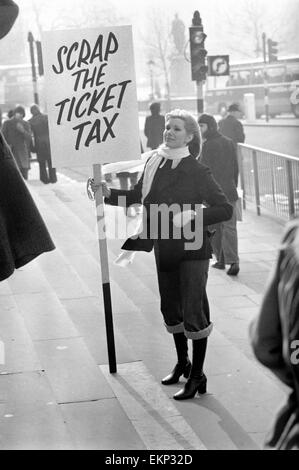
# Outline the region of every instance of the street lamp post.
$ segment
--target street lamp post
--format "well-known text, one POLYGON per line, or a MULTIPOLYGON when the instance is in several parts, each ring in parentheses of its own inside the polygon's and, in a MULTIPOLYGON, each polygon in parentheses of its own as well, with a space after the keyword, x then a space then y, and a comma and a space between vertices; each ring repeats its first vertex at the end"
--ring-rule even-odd
POLYGON ((28 32, 28 38, 30 54, 32 72, 33 92, 34 98, 34 102, 35 104, 39 104, 39 100, 37 88, 37 78, 35 62, 34 49, 33 42, 34 44, 34 38, 32 32, 28 32))
POLYGON ((149 60, 147 64, 148 64, 149 68, 150 78, 150 87, 151 89, 150 100, 153 100, 154 98, 154 89, 153 72, 153 68, 155 64, 155 63, 152 59, 150 60, 149 60))

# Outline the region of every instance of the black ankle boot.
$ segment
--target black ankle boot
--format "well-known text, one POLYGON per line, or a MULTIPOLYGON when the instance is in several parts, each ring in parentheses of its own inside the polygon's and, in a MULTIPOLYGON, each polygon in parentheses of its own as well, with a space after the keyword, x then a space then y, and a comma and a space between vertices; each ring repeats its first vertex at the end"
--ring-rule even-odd
POLYGON ((207 344, 207 338, 202 338, 204 339, 192 340, 193 345, 192 366, 189 377, 183 389, 176 393, 173 398, 177 400, 182 400, 195 397, 196 392, 202 394, 206 393, 207 379, 203 371, 203 366, 206 352, 207 344))
POLYGON ((184 333, 182 332, 173 334, 173 337, 176 349, 178 361, 172 372, 168 375, 161 381, 163 385, 168 385, 176 383, 179 381, 180 376, 184 375, 184 377, 188 378, 191 368, 191 364, 188 357, 188 341, 184 333))
POLYGON ((168 375, 161 381, 163 385, 169 385, 177 383, 182 375, 186 378, 188 378, 190 373, 191 367, 191 363, 188 359, 185 364, 177 363, 172 372, 168 375))
POLYGON ((197 392, 200 394, 205 394, 207 390, 207 379, 204 373, 199 377, 189 377, 183 389, 182 389, 173 396, 174 399, 179 400, 183 400, 191 398, 193 398, 197 392))
POLYGON ((234 276, 238 274, 240 270, 239 263, 232 263, 230 267, 227 272, 228 275, 230 275, 234 276))

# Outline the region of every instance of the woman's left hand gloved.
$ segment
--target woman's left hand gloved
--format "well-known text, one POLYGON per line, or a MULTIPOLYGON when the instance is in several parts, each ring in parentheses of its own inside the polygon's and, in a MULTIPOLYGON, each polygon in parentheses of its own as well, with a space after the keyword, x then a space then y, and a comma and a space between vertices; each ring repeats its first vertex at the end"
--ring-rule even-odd
POLYGON ((193 210, 186 210, 174 215, 173 219, 173 223, 176 227, 181 228, 185 226, 188 223, 195 218, 196 214, 197 213, 193 210))

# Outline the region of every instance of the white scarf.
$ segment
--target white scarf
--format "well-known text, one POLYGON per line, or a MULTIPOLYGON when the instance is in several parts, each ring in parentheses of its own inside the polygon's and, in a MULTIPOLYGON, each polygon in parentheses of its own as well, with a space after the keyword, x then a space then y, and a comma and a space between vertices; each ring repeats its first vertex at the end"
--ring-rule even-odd
MULTIPOLYGON (((156 172, 161 164, 162 167, 167 160, 172 160, 171 168, 175 169, 183 158, 189 157, 190 153, 188 146, 184 147, 172 149, 163 144, 154 150, 143 154, 141 159, 146 160, 146 164, 144 172, 142 190, 142 202, 150 191, 156 172)), ((118 256, 114 262, 116 265, 124 267, 131 263, 136 253, 135 251, 122 250, 124 251, 118 256)), ((141 219, 135 234, 140 233, 142 223, 141 219)))
POLYGON ((172 149, 163 144, 156 149, 150 152, 146 152, 143 156, 147 161, 145 168, 143 180, 142 193, 142 202, 146 196, 149 192, 151 188, 153 180, 157 170, 162 163, 163 159, 168 160, 172 160, 172 164, 171 168, 174 169, 176 168, 182 159, 188 157, 190 154, 188 147, 184 147, 172 149))

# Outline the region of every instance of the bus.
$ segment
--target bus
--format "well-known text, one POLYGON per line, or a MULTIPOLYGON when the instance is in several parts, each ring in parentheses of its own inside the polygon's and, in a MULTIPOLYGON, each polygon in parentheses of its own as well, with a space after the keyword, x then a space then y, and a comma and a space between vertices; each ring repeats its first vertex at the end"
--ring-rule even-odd
MULTIPOLYGON (((0 110, 5 113, 11 109, 15 108, 16 105, 21 105, 28 109, 34 100, 31 64, 25 63, 27 64, 0 65, 0 110)), ((43 98, 43 77, 38 77, 37 83, 39 95, 43 98)))
POLYGON ((281 58, 274 62, 264 64, 263 59, 232 64, 230 66, 230 76, 208 77, 205 88, 205 111, 211 114, 220 114, 233 102, 243 103, 244 93, 252 93, 255 97, 256 116, 259 118, 265 113, 265 83, 267 83, 269 102, 269 113, 272 118, 284 114, 292 114, 296 117, 299 117, 299 104, 290 99, 296 87, 299 87, 299 56, 293 57, 281 58))

